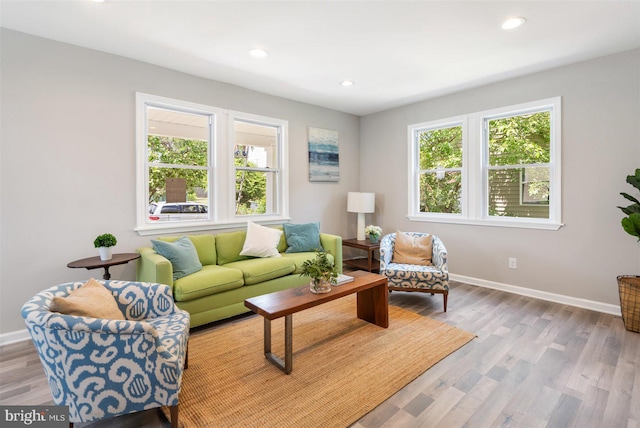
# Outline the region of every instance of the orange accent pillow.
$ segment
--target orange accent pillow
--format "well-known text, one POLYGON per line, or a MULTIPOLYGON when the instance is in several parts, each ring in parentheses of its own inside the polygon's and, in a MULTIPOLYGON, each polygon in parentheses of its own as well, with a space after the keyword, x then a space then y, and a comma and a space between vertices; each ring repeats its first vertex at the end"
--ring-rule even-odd
POLYGON ((392 260, 393 263, 423 265, 427 266, 432 265, 432 253, 433 249, 432 244, 432 237, 430 234, 423 236, 415 236, 404 233, 400 231, 396 231, 396 238, 392 260))
POLYGON ((117 320, 126 320, 119 308, 115 299, 109 290, 96 280, 92 278, 88 281, 65 297, 54 297, 50 309, 53 312, 57 312, 68 315, 117 320))

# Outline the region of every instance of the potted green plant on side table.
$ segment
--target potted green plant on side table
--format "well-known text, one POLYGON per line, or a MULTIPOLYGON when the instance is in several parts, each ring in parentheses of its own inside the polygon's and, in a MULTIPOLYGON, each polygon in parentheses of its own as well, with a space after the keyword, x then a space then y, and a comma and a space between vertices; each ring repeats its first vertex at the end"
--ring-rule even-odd
POLYGON ((95 238, 94 243, 95 248, 98 248, 101 260, 110 260, 112 257, 111 248, 117 244, 117 241, 114 235, 107 233, 99 235, 95 238))
MULTIPOLYGON (((617 277, 620 299, 622 317, 626 329, 630 331, 640 333, 640 276, 634 275, 622 275, 617 277)), ((629 234, 636 237, 640 243, 640 200, 637 198, 625 192, 621 192, 622 197, 634 203, 626 207, 619 207, 626 216, 622 219, 621 224, 624 230, 629 234)), ((626 181, 640 191, 640 168, 635 170, 635 175, 628 175, 626 181)))
POLYGON ((311 292, 318 294, 331 292, 331 283, 335 283, 338 276, 338 272, 332 259, 331 261, 328 256, 329 252, 320 250, 316 252, 315 259, 307 260, 302 264, 302 270, 299 276, 307 276, 311 278, 310 285, 311 292))

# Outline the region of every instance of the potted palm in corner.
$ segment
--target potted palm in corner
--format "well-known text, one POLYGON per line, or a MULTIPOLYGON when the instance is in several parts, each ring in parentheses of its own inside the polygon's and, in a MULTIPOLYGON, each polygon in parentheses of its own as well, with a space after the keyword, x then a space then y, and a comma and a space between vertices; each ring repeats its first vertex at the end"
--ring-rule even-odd
POLYGON ((94 243, 95 248, 98 248, 101 260, 105 261, 107 260, 111 260, 112 256, 111 252, 111 248, 117 244, 117 241, 114 235, 107 233, 99 235, 95 238, 94 243))
MULTIPOLYGON (((627 330, 640 333, 640 276, 634 275, 622 275, 617 277, 619 291, 622 316, 625 327, 627 330)), ((626 216, 621 220, 621 224, 624 230, 629 234, 636 237, 640 243, 640 200, 633 196, 625 192, 621 192, 622 197, 634 203, 626 207, 619 207, 626 216)), ((626 181, 640 192, 640 168, 635 170, 635 175, 628 175, 626 181)))
POLYGON ((311 278, 310 285, 311 292, 318 294, 331 292, 331 284, 336 282, 338 275, 337 270, 333 261, 328 258, 329 252, 327 251, 318 250, 314 259, 306 260, 302 265, 302 270, 299 276, 307 276, 311 278))

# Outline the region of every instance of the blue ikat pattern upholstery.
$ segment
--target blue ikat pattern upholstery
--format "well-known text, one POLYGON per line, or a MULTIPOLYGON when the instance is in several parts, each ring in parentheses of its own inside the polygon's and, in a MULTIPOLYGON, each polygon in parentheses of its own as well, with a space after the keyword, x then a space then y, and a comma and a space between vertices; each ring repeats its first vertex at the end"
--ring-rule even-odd
MULTIPOLYGON (((431 293, 439 293, 444 295, 444 309, 446 313, 449 285, 449 279, 447 261, 447 251, 441 240, 436 236, 432 235, 432 265, 428 266, 408 264, 401 264, 392 262, 396 237, 396 232, 384 236, 380 243, 380 274, 388 277, 389 289, 403 291, 419 291, 431 293)), ((403 232, 418 237, 429 235, 427 233, 415 232, 403 232)))
POLYGON ((118 321, 60 314, 49 310, 53 296, 66 296, 81 286, 84 282, 71 282, 52 287, 39 293, 24 304, 22 315, 41 359, 55 405, 68 405, 70 422, 86 422, 163 406, 177 406, 188 343, 190 318, 189 313, 176 307, 168 285, 113 280, 100 282, 111 291, 126 319, 118 321))

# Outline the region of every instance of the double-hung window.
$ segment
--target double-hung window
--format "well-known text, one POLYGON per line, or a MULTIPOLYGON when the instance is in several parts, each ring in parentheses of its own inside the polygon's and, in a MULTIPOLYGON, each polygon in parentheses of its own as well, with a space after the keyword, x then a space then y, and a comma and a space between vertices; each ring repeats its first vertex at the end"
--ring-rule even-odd
POLYGON ((137 93, 137 231, 142 234, 189 231, 239 226, 249 220, 267 223, 286 220, 288 213, 288 187, 286 151, 287 121, 145 94, 137 93))
POLYGON ((414 148, 416 174, 411 178, 415 183, 417 201, 416 205, 421 213, 432 213, 461 214, 462 210, 463 140, 463 123, 458 121, 432 124, 423 127, 418 127, 412 131, 412 137, 415 143, 414 148))
POLYGON ((234 123, 234 157, 235 179, 235 215, 239 216, 248 215, 271 215, 278 212, 279 185, 282 176, 281 172, 279 150, 282 128, 278 125, 253 121, 247 118, 235 118, 234 123))
POLYGON ((561 226, 560 121, 560 97, 409 126, 409 219, 415 220, 532 228, 556 229, 561 226))

